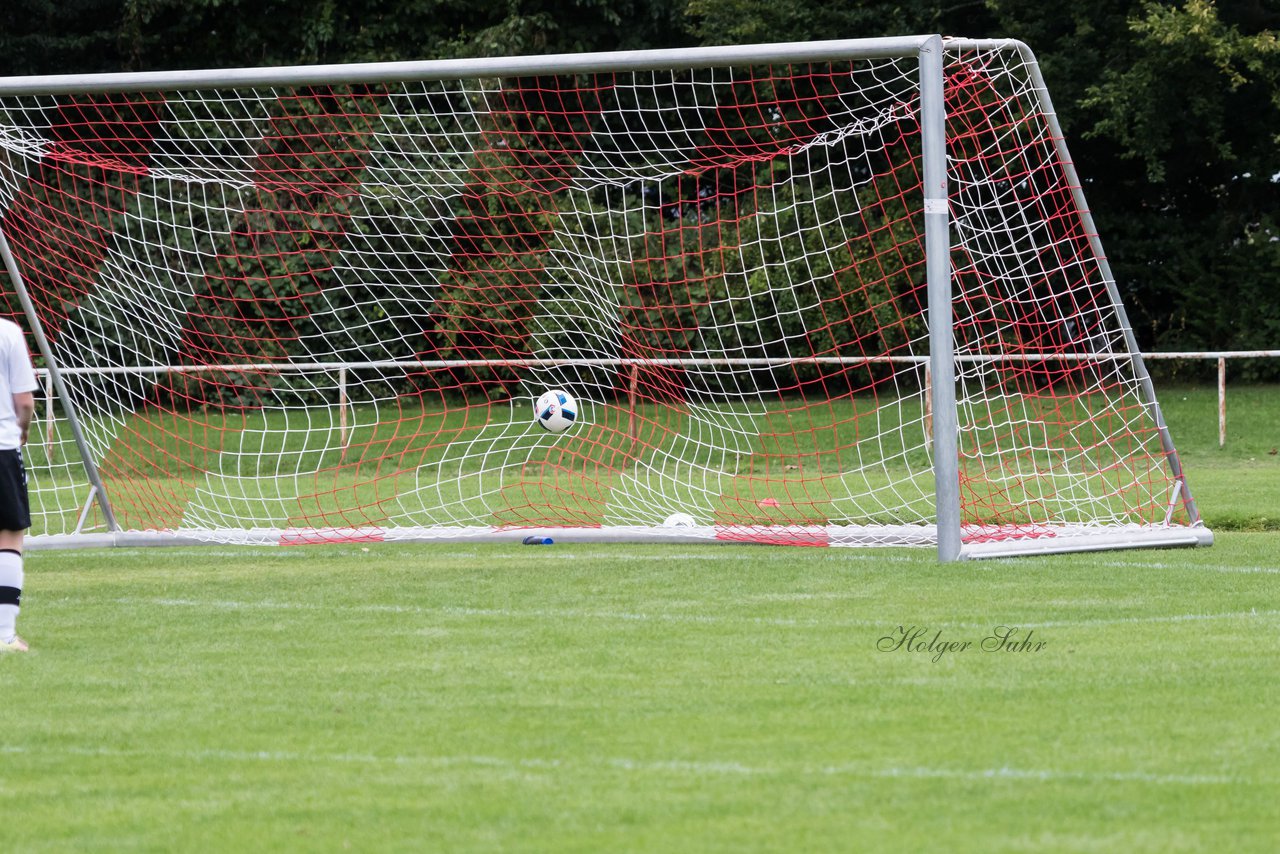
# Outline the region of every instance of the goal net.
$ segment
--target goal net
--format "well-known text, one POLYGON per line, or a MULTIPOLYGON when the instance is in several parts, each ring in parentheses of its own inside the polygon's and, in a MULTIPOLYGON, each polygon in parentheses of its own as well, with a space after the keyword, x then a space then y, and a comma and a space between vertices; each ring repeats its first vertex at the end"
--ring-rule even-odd
POLYGON ((29 331, 44 389, 26 453, 36 542, 310 542, 447 537, 698 540, 818 545, 958 544, 962 553, 1206 542, 1031 54, 1017 42, 941 42, 936 37, 557 57, 0 80, 0 205, 6 311, 29 331), (556 435, 536 425, 532 403, 546 389, 566 390, 580 405, 574 426, 556 435))

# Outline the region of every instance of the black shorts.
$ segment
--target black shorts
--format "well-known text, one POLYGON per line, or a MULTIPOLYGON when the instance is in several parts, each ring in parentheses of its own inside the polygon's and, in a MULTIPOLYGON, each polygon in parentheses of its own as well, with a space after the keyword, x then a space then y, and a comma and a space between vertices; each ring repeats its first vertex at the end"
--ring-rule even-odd
POLYGON ((25 467, 20 449, 0 450, 0 530, 18 531, 30 528, 31 522, 25 467))

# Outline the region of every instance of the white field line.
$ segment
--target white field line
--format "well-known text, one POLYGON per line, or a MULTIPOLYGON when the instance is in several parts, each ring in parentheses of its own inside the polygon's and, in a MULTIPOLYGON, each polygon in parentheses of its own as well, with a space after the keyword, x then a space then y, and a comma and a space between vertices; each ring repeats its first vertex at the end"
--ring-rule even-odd
MULTIPOLYGON (((347 612, 422 614, 428 615, 493 617, 517 619, 591 619, 636 622, 663 622, 705 624, 751 624, 794 627, 868 627, 892 629, 900 620, 828 620, 659 612, 641 612, 571 609, 514 609, 447 606, 424 607, 387 604, 347 604, 340 609, 347 612)), ((1241 619, 1246 620, 1280 617, 1280 610, 1254 610, 1209 614, 1179 614, 1031 622, 995 620, 986 623, 947 621, 916 621, 918 625, 960 628, 977 628, 990 629, 997 625, 1006 625, 1022 629, 1061 627, 1081 627, 1143 623, 1176 623, 1241 619)), ((121 598, 114 600, 117 604, 234 610, 333 611, 333 606, 308 603, 264 601, 260 602, 163 598, 121 598)))
POLYGON ((1280 617, 1280 610, 1259 610, 1255 608, 1248 611, 1213 614, 1190 614, 1154 616, 1102 618, 1079 620, 1064 620, 1022 623, 1018 628, 1040 628, 1086 626, 1117 625, 1136 623, 1172 623, 1206 621, 1233 619, 1246 619, 1280 617))
MULTIPOLYGON (((926 779, 947 778, 970 780, 1029 780, 1033 781, 1130 782, 1183 785, 1212 785, 1249 784, 1242 780, 1222 775, 1171 775, 1132 771, 1128 772, 1079 772, 1056 770, 1035 770, 1005 767, 981 770, 945 769, 923 767, 887 769, 875 775, 881 777, 922 778, 926 779)), ((1257 785, 1274 785, 1276 781, 1257 781, 1257 785)))
POLYGON ((1212 786, 1223 785, 1280 786, 1280 780, 1251 780, 1216 774, 1163 774, 1140 771, 1077 771, 1054 769, 1023 769, 1006 766, 984 769, 913 767, 876 768, 863 765, 756 765, 735 761, 680 760, 644 760, 604 757, 580 759, 536 758, 509 758, 479 755, 384 755, 353 753, 323 753, 284 751, 186 750, 129 750, 101 747, 0 745, 0 755, 41 757, 64 756, 96 758, 157 759, 179 762, 319 763, 341 765, 403 766, 447 769, 472 767, 524 771, 532 770, 577 772, 585 768, 690 776, 770 776, 849 777, 869 779, 953 779, 969 781, 1124 783, 1132 782, 1160 785, 1212 786))
POLYGON ((1169 563, 1133 563, 1117 561, 1096 564, 1104 567, 1168 570, 1189 569, 1227 573, 1266 574, 1280 574, 1280 567, 1256 566, 1207 565, 1169 563))

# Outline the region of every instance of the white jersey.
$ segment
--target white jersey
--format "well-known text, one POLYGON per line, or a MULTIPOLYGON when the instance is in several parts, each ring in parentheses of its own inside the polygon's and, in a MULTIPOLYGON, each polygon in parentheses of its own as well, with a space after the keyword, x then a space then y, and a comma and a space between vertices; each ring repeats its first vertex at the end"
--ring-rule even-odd
POLYGON ((21 328, 16 323, 0 317, 0 451, 21 448, 21 433, 13 403, 12 394, 35 391, 38 387, 25 338, 21 328))

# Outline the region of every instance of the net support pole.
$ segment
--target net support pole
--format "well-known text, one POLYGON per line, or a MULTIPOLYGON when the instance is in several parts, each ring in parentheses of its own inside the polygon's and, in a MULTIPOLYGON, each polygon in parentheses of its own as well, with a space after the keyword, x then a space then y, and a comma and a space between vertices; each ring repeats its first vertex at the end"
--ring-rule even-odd
POLYGON ((3 228, 0 228, 0 252, 14 288, 28 321, 30 330, 45 361, 49 377, 61 402, 79 452, 84 470, 92 488, 91 500, 95 494, 108 529, 114 533, 119 530, 113 511, 97 467, 91 454, 74 405, 55 358, 8 241, 3 228))
POLYGON ((1184 475, 1180 460, 1158 402, 1150 375, 1144 361, 1102 246, 1097 229, 1086 201, 1081 181, 1069 153, 1063 132, 1037 61, 1027 44, 1016 42, 1020 57, 1026 65, 1037 97, 1050 130, 1052 139, 1083 228, 1096 261, 1123 335, 1132 368, 1140 390, 1141 399, 1157 428, 1163 453, 1171 475, 1179 483, 1191 523, 1199 520, 1199 513, 1184 475))
POLYGON ((943 70, 943 44, 940 36, 933 36, 922 45, 919 52, 920 62, 921 118, 926 265, 930 352, 929 372, 931 379, 932 427, 938 557, 941 562, 959 561, 961 555, 960 505, 958 462, 958 424, 957 420, 946 142, 946 115, 943 70))

